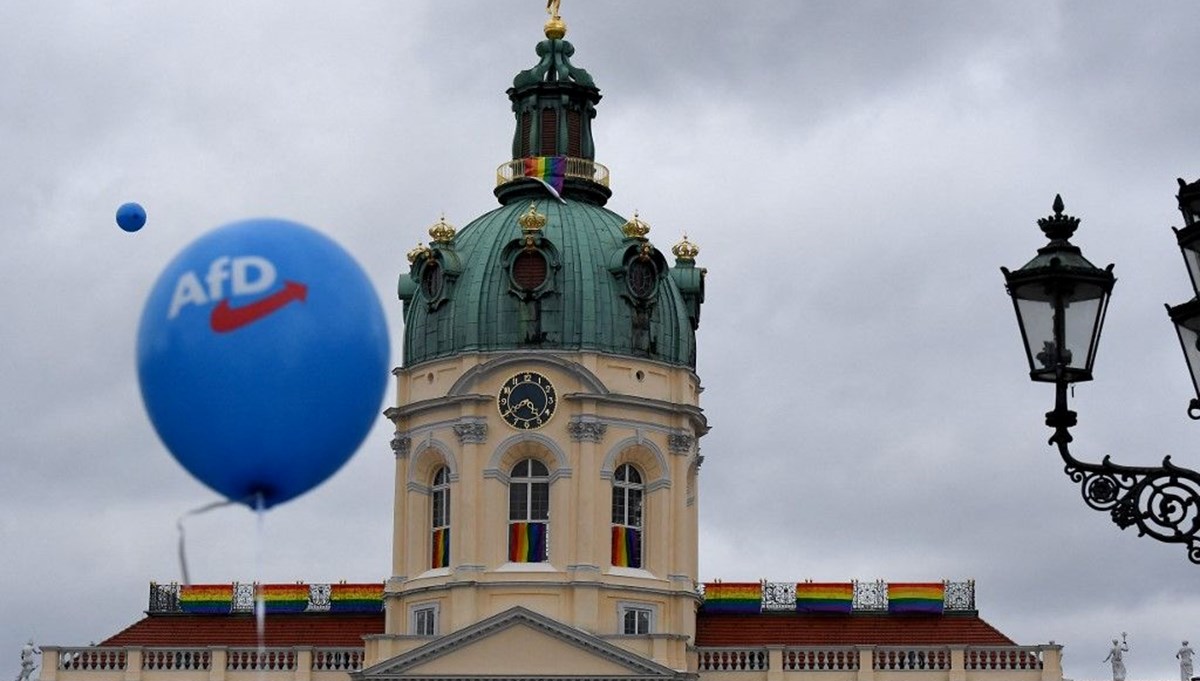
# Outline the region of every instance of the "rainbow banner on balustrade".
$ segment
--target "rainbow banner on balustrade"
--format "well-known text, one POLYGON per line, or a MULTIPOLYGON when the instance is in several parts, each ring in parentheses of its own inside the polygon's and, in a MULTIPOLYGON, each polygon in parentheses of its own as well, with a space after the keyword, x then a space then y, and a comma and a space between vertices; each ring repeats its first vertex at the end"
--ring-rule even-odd
POLYGON ((556 192, 562 192, 567 166, 567 160, 565 156, 544 156, 540 157, 528 157, 523 160, 523 176, 538 179, 553 187, 556 192))
POLYGON ((231 612, 233 595, 233 586, 229 584, 218 585, 188 585, 180 586, 179 597, 180 608, 184 613, 201 614, 227 614, 231 612))
POLYGON ((944 607, 944 585, 940 583, 888 583, 889 612, 897 614, 910 613, 933 614, 942 614, 944 607))
POLYGON ((796 611, 811 613, 835 613, 848 614, 852 611, 853 599, 853 583, 825 583, 805 582, 796 584, 796 611))
POLYGON ((280 613, 295 613, 304 612, 307 608, 309 600, 310 590, 308 584, 267 584, 259 585, 258 593, 264 604, 265 612, 269 614, 280 613))
POLYGON ((612 527, 612 550, 611 555, 612 565, 616 567, 642 568, 641 537, 640 529, 617 525, 612 527))
POLYGON ((330 612, 344 613, 349 612, 380 612, 383 607, 383 583, 365 584, 353 584, 339 583, 331 585, 330 600, 330 612))
POLYGON ((705 599, 703 607, 708 613, 756 613, 761 612, 762 588, 760 583, 707 583, 705 587, 705 599))
POLYGON ((449 528, 441 528, 433 531, 432 536, 431 561, 431 568, 439 568, 448 567, 450 563, 450 546, 449 542, 450 532, 449 528))
POLYGON ((546 558, 546 523, 526 522, 512 522, 509 526, 509 562, 543 562, 546 558))

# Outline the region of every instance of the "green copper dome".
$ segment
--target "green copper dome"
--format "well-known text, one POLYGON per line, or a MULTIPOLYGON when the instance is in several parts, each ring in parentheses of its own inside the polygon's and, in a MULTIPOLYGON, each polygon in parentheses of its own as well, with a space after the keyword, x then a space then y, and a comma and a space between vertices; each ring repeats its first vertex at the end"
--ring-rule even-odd
POLYGON ((404 366, 462 353, 516 350, 592 351, 642 358, 695 367, 695 335, 703 296, 704 270, 695 266, 696 247, 686 240, 675 248, 675 267, 645 237, 650 228, 636 217, 630 221, 603 207, 610 196, 607 169, 595 162, 590 123, 601 95, 588 74, 568 62, 575 49, 562 38, 550 38, 538 44, 539 65, 518 75, 508 92, 516 121, 512 159, 498 168, 496 195, 502 206, 457 231, 443 220, 430 229, 431 242, 409 252, 410 270, 401 275, 398 290, 405 314, 404 366))

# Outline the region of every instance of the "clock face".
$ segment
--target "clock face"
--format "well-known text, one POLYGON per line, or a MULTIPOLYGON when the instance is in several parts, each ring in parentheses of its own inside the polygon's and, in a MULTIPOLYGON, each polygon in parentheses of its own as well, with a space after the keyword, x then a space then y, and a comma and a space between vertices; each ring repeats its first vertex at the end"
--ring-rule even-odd
POLYGON ((548 422, 554 414, 557 406, 557 395, 549 379, 537 372, 522 372, 511 377, 502 385, 497 396, 497 404, 501 417, 512 427, 523 430, 540 428, 548 422))

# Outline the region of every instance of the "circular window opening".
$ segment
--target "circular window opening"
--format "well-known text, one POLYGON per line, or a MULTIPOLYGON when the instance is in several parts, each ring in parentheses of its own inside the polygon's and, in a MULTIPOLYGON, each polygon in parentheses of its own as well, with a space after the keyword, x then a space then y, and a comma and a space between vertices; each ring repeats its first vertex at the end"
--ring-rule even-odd
POLYGON ((437 297, 441 290, 442 286, 442 274, 440 266, 436 261, 431 259, 426 264, 421 273, 421 288, 424 295, 428 300, 432 300, 437 297))
POLYGON ((545 283, 547 276, 547 263, 545 257, 539 252, 534 250, 520 252, 514 260, 511 267, 511 275, 514 282, 521 290, 532 291, 537 289, 545 283))
POLYGON ((631 262, 627 270, 628 285, 631 293, 638 298, 648 298, 653 295, 656 283, 657 271, 650 259, 639 258, 631 262))

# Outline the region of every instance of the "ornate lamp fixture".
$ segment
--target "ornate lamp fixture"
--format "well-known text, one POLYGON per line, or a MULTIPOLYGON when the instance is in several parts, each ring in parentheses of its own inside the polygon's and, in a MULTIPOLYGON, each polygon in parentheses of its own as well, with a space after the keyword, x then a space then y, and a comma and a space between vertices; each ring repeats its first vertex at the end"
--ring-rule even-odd
MULTIPOLYGON (((1055 410, 1046 413, 1046 424, 1055 431, 1048 443, 1056 445, 1065 464, 1065 473, 1079 485, 1084 500, 1092 509, 1109 512, 1113 521, 1122 529, 1136 525, 1139 533, 1163 542, 1186 544, 1190 561, 1200 565, 1200 473, 1173 465, 1168 455, 1159 467, 1135 467, 1112 463, 1107 455, 1099 464, 1076 460, 1069 450, 1070 428, 1076 425, 1076 412, 1067 409, 1068 384, 1092 379, 1092 370, 1108 300, 1115 282, 1111 265, 1100 270, 1082 256, 1080 249, 1069 242, 1080 220, 1065 214, 1061 197, 1056 196, 1052 215, 1037 222, 1050 241, 1031 261, 1016 271, 1001 268, 1014 304, 1032 380, 1056 384, 1055 410)), ((1170 319, 1175 322, 1197 393, 1188 410, 1192 419, 1200 418, 1200 181, 1189 185, 1180 179, 1179 207, 1185 218, 1185 228, 1175 230, 1197 295, 1188 303, 1168 308, 1170 319)))

